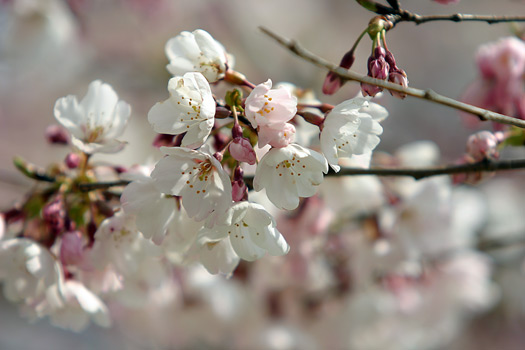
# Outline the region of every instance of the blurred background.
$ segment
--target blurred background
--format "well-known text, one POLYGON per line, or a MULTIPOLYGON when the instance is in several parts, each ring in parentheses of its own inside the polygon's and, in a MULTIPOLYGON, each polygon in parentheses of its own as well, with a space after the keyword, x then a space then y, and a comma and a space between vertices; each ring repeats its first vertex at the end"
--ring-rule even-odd
MULTIPOLYGON (((44 138, 45 127, 54 124, 53 107, 57 98, 71 94, 83 97, 90 82, 97 79, 110 83, 122 99, 130 103, 133 109, 130 123, 122 139, 130 143, 123 152, 112 156, 96 156, 98 160, 130 165, 159 157, 151 146, 154 135, 147 121, 147 111, 157 102, 167 98, 166 84, 170 76, 165 67, 164 43, 183 30, 206 29, 235 56, 235 68, 257 84, 271 79, 275 82, 285 81, 313 90, 323 102, 335 104, 354 96, 359 90, 358 84, 348 83, 334 96, 321 96, 321 88, 326 72, 292 55, 259 31, 258 26, 264 26, 281 35, 298 40, 304 47, 337 64, 373 16, 352 0, 270 0, 262 1, 240 0, 68 0, 0 0, 0 209, 7 208, 31 186, 12 166, 12 157, 18 155, 35 164, 44 166, 64 158, 68 150, 49 145, 44 138)), ((480 45, 511 34, 510 24, 434 22, 418 26, 411 23, 401 23, 387 35, 388 46, 395 56, 399 67, 406 71, 411 87, 430 88, 446 96, 458 98, 478 74, 474 61, 475 52, 480 45)), ((392 152, 401 145, 418 140, 431 140, 440 147, 444 161, 453 161, 463 154, 466 137, 472 133, 462 122, 455 110, 411 98, 398 100, 385 93, 379 102, 389 110, 391 116, 383 123, 384 131, 378 150, 392 152)), ((0 297, 0 349, 131 349, 130 341, 118 330, 103 330, 92 326, 87 332, 77 334, 53 328, 45 319, 32 326, 19 316, 16 307, 7 303, 0 297)), ((517 315, 510 323, 506 312, 495 311, 476 319, 447 349, 525 349, 525 336, 523 319, 524 301, 519 298, 517 315)), ((516 0, 461 0, 459 4, 444 6, 428 0, 403 0, 403 7, 419 14, 463 13, 525 15, 525 2, 516 0)), ((366 61, 370 53, 371 43, 366 37, 359 46, 353 69, 366 75, 366 61)), ((525 285, 523 281, 515 287, 523 294, 525 285)))

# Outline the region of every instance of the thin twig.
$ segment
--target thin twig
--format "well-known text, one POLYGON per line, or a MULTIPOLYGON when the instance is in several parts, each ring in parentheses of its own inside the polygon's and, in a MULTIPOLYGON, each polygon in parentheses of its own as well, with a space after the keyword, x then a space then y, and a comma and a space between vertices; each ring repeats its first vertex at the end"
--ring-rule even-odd
POLYGON ((409 12, 410 11, 399 10, 396 15, 393 15, 393 23, 402 22, 412 22, 418 25, 424 23, 436 21, 445 21, 460 22, 469 21, 484 22, 489 24, 509 22, 525 22, 525 16, 503 16, 485 15, 463 14, 458 13, 449 15, 437 15, 423 16, 409 12))
POLYGON ((478 116, 480 120, 497 122, 503 124, 513 125, 521 128, 525 128, 525 121, 494 112, 461 102, 456 100, 439 94, 430 89, 425 90, 409 87, 404 87, 400 85, 362 75, 335 65, 303 48, 293 40, 287 39, 272 32, 264 27, 260 27, 261 31, 298 56, 320 67, 325 68, 333 72, 343 79, 356 81, 376 86, 440 104, 465 112, 478 116))
POLYGON ((521 169, 525 168, 525 159, 518 159, 516 160, 503 160, 499 161, 485 160, 479 162, 466 164, 445 166, 441 167, 416 169, 400 168, 391 169, 385 168, 372 168, 368 169, 360 168, 341 168, 340 172, 336 174, 331 172, 327 175, 337 175, 341 176, 356 175, 396 176, 407 176, 412 177, 417 180, 424 178, 433 176, 459 174, 464 173, 490 172, 521 169))
POLYGON ((125 186, 130 183, 130 181, 124 180, 116 180, 118 181, 104 182, 82 183, 78 184, 78 188, 83 192, 87 192, 100 189, 106 189, 108 188, 121 186, 125 186))

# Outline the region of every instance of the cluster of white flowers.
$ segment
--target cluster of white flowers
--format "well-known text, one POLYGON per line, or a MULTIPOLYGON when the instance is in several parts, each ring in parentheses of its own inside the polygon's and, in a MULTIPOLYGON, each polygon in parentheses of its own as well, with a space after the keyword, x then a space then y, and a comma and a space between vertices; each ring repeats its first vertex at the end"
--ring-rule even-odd
MULTIPOLYGON (((168 305, 177 305, 178 324, 192 316, 182 306, 186 293, 194 293, 218 315, 234 324, 236 303, 250 304, 248 288, 215 276, 202 277, 202 270, 231 277, 242 260, 254 263, 252 273, 258 308, 274 299, 285 314, 304 310, 309 294, 289 300, 287 281, 305 288, 300 293, 315 293, 325 290, 345 291, 350 277, 358 287, 337 313, 347 319, 354 348, 374 348, 392 341, 390 335, 379 336, 376 312, 394 321, 401 314, 412 322, 455 322, 471 310, 478 311, 491 305, 497 296, 490 283, 490 267, 485 257, 471 252, 471 236, 478 221, 462 222, 459 208, 451 208, 451 184, 442 180, 417 183, 401 180, 384 185, 376 177, 337 178, 323 182, 330 166, 337 173, 343 165, 367 167, 383 130, 380 124, 388 115, 386 109, 361 96, 328 107, 298 88, 283 83, 272 89, 272 80, 254 86, 232 70, 231 59, 222 45, 203 30, 182 33, 167 42, 168 70, 175 76, 168 81, 169 98, 152 106, 147 116, 153 130, 173 140, 160 149, 161 158, 154 166, 129 169, 118 176, 128 183, 114 207, 101 206, 83 192, 79 200, 68 200, 69 191, 54 194, 40 214, 48 236, 26 231, 23 238, 13 238, 0 215, 0 277, 7 300, 22 304, 26 315, 35 319, 48 316, 53 324, 80 332, 91 321, 106 328, 112 321, 108 311, 114 304, 124 319, 126 312, 159 312, 168 305), (420 261, 455 249, 465 249, 468 254, 429 267, 420 261), (426 320, 426 300, 438 300, 443 307, 435 320, 426 320), (214 95, 215 87, 222 79, 238 86, 222 99, 214 95), (296 218, 279 216, 274 209, 296 210, 296 218), (464 282, 466 294, 455 293, 452 284, 464 282), (384 193, 389 193, 398 205, 388 206, 384 193), (254 175, 251 192, 244 173, 254 175), (388 308, 371 310, 378 299, 388 308), (364 312, 371 315, 365 322, 355 322, 364 312), (295 304, 296 311, 286 309, 288 304, 295 304), (277 256, 274 260, 262 259, 265 255, 277 256), (347 220, 360 215, 364 221, 347 220), (241 90, 249 93, 244 99, 241 90)), ((130 105, 120 100, 111 86, 98 80, 90 83, 87 94, 79 103, 75 96, 60 97, 54 108, 56 120, 69 132, 70 140, 84 163, 80 165, 70 160, 64 174, 79 177, 63 185, 73 194, 82 181, 96 182, 96 166, 89 164, 91 154, 118 152, 126 143, 118 141, 131 114, 130 105)), ((267 325, 268 342, 279 333, 297 344, 307 344, 307 336, 284 325, 276 330, 267 325)), ((408 160, 417 157, 415 150, 409 150, 408 160)))

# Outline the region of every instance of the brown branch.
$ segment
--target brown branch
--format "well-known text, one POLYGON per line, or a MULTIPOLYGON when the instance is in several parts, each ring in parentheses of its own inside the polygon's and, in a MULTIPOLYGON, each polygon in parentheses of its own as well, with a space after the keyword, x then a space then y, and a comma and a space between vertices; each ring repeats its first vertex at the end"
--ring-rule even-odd
POLYGON ((360 168, 341 168, 340 172, 336 173, 331 172, 327 175, 337 176, 362 175, 389 176, 407 176, 412 177, 417 180, 424 178, 433 176, 459 174, 464 173, 491 172, 507 170, 525 169, 525 159, 518 159, 516 160, 503 160, 499 161, 485 160, 475 163, 456 165, 452 165, 433 168, 410 169, 396 168, 372 168, 368 169, 360 168))
POLYGON ((333 64, 303 48, 293 40, 287 39, 272 32, 264 27, 260 27, 261 31, 298 56, 305 60, 310 62, 319 67, 328 69, 336 74, 343 79, 350 80, 377 86, 394 91, 454 108, 455 109, 478 116, 481 121, 491 121, 516 126, 521 128, 525 128, 525 121, 494 112, 461 102, 456 100, 439 94, 430 89, 425 90, 409 87, 404 87, 400 85, 358 74, 350 70, 345 69, 333 64))
POLYGON ((95 190, 103 189, 107 189, 112 187, 125 186, 130 183, 130 181, 124 180, 116 180, 118 181, 104 182, 82 183, 78 184, 78 188, 83 192, 87 192, 95 190))
POLYGON ((503 16, 485 15, 463 14, 458 13, 449 15, 437 15, 423 16, 409 12, 410 11, 400 10, 393 17, 393 23, 402 22, 413 22, 418 25, 424 23, 436 21, 441 21, 464 22, 468 21, 483 22, 490 24, 509 22, 525 22, 525 16, 503 16))

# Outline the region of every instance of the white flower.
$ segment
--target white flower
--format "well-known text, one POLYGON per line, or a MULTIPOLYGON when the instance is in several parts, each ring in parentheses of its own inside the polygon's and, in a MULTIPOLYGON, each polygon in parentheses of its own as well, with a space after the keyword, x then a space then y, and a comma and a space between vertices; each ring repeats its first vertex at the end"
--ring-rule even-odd
POLYGON ((218 273, 229 276, 237 266, 240 260, 238 256, 233 249, 228 237, 221 240, 213 240, 205 236, 201 236, 189 252, 189 255, 196 255, 195 259, 203 265, 210 274, 218 274, 218 273))
POLYGON ((212 220, 207 220, 207 224, 212 225, 215 218, 228 210, 232 202, 232 187, 229 177, 218 160, 214 157, 202 152, 180 147, 169 148, 161 146, 161 150, 166 156, 158 162, 150 176, 156 181, 157 187, 164 193, 182 197, 182 204, 190 218, 201 221, 211 216, 212 220))
POLYGON ((16 238, 0 242, 0 279, 3 283, 3 289, 5 298, 12 302, 16 302, 25 301, 43 296, 48 288, 58 283, 62 278, 62 271, 61 266, 49 250, 37 243, 31 240, 23 238, 16 238))
POLYGON ((72 144, 82 151, 91 154, 97 152, 110 153, 119 152, 126 144, 115 139, 122 134, 131 113, 131 108, 126 102, 118 100, 118 96, 111 86, 100 81, 96 80, 90 84, 86 95, 79 104, 76 96, 71 95, 58 99, 55 105, 54 110, 55 117, 59 123, 69 131, 72 137, 72 144))
POLYGON ((72 280, 68 280, 63 285, 65 299, 65 303, 59 308, 52 308, 49 312, 50 321, 54 326, 79 332, 87 328, 89 324, 90 319, 99 326, 104 327, 110 327, 111 321, 107 307, 100 299, 100 298, 88 289, 80 282, 72 280))
POLYGON ((156 132, 167 134, 179 134, 186 133, 181 144, 184 147, 195 148, 199 147, 203 144, 213 128, 215 112, 215 102, 208 82, 202 74, 197 72, 185 73, 184 77, 178 76, 169 80, 168 87, 170 96, 166 101, 155 104, 148 113, 148 120, 156 132))
POLYGON ((102 270, 109 265, 113 266, 116 272, 124 276, 134 276, 139 270, 142 262, 152 257, 159 256, 161 252, 160 248, 155 245, 150 241, 144 238, 142 234, 136 229, 135 222, 135 217, 119 210, 115 215, 104 220, 95 233, 95 241, 92 249, 89 253, 92 263, 98 270, 102 270))
POLYGON ((278 256, 287 254, 290 248, 281 234, 276 228, 276 224, 272 216, 261 205, 247 202, 240 202, 231 207, 224 222, 216 225, 211 229, 203 229, 200 234, 216 241, 229 237, 232 246, 237 255, 241 258, 248 261, 253 261, 259 259, 267 252, 271 255, 278 256))
POLYGON ((265 188, 269 199, 276 206, 281 209, 294 210, 299 204, 299 197, 309 197, 315 194, 317 186, 323 182, 323 173, 327 173, 328 169, 328 165, 326 160, 321 154, 296 144, 291 144, 286 147, 280 148, 272 148, 261 160, 257 168, 254 180, 254 188, 257 192, 265 188))
POLYGON ((171 222, 176 218, 176 199, 172 197, 168 197, 159 191, 155 184, 153 179, 149 177, 136 180, 127 185, 120 198, 123 209, 128 214, 135 215, 137 228, 143 234, 145 238, 152 239, 155 243, 160 244, 168 232, 171 222))
POLYGON ((201 72, 209 82, 214 82, 224 77, 225 72, 227 68, 227 55, 224 47, 207 32, 200 29, 190 32, 184 31, 177 36, 172 38, 166 43, 165 50, 167 56, 170 61, 166 68, 174 75, 182 75, 188 72, 201 72))
POLYGON ((371 152, 377 146, 380 141, 379 136, 383 130, 378 121, 385 119, 388 114, 384 108, 378 105, 368 102, 366 98, 358 97, 346 101, 338 105, 327 114, 323 124, 323 129, 320 137, 321 149, 331 167, 336 171, 340 170, 338 163, 338 157, 349 157, 353 155, 358 155, 371 152))

